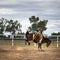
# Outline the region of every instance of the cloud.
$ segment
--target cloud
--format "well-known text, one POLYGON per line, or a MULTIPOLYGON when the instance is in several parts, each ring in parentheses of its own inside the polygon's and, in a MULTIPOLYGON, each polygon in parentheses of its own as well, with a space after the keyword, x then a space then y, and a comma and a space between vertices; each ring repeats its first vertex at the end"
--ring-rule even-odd
POLYGON ((19 20, 22 21, 22 24, 25 31, 27 31, 25 30, 25 26, 24 25, 26 25, 27 27, 26 27, 26 30, 28 26, 27 25, 28 25, 28 21, 25 24, 23 24, 26 20, 29 19, 29 17, 30 17, 33 15, 40 17, 40 19, 46 19, 49 20, 48 24, 47 24, 47 27, 48 27, 47 31, 53 32, 52 31, 59 31, 60 30, 60 28, 59 28, 60 24, 59 25, 60 21, 59 20, 60 20, 60 0, 0 0, 0 17, 5 17, 6 18, 18 19, 18 22, 19 20), (56 21, 57 21, 57 22, 56 21), (27 24, 27 25, 26 24, 27 24))
POLYGON ((4 8, 0 9, 0 14, 3 15, 8 14, 6 15, 11 14, 17 13, 13 10, 11 9, 7 9, 4 8))
POLYGON ((8 5, 13 4, 11 5, 19 3, 19 0, 0 0, 0 5, 8 5))
POLYGON ((21 25, 23 25, 21 29, 22 29, 22 32, 26 32, 27 31, 29 26, 31 25, 28 19, 26 20, 24 20, 20 21, 21 25))
POLYGON ((59 32, 60 30, 60 20, 49 20, 46 27, 47 27, 47 30, 45 32, 46 34, 50 34, 54 32, 59 32))
POLYGON ((48 20, 47 27, 47 28, 51 29, 55 29, 60 27, 60 20, 48 20))

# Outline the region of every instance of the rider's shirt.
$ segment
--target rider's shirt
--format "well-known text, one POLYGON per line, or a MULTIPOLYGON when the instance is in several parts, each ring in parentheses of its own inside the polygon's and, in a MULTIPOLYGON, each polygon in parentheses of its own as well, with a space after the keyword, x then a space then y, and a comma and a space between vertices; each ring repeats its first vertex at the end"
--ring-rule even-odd
POLYGON ((40 39, 44 38, 43 37, 43 36, 39 30, 36 34, 39 35, 40 39))

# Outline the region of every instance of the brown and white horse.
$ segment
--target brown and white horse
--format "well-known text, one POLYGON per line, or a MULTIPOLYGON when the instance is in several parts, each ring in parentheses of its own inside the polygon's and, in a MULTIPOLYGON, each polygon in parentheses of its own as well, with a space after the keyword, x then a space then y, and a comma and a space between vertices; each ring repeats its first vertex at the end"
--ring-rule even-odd
POLYGON ((46 47, 47 47, 51 44, 51 40, 50 40, 47 38, 43 37, 42 41, 40 42, 42 43, 39 43, 40 37, 41 36, 37 35, 30 33, 32 34, 27 34, 26 37, 27 39, 25 41, 25 46, 28 42, 28 45, 30 45, 30 41, 34 41, 33 42, 38 44, 38 49, 42 49, 42 47, 41 47, 43 43, 46 43, 46 47))

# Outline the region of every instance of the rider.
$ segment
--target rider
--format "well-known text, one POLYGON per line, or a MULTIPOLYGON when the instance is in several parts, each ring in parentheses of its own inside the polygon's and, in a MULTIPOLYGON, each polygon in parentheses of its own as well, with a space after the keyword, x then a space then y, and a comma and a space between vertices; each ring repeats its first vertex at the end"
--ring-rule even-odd
POLYGON ((39 33, 40 38, 39 43, 41 43, 43 38, 42 31, 41 27, 39 30, 38 28, 36 35, 38 35, 39 33))

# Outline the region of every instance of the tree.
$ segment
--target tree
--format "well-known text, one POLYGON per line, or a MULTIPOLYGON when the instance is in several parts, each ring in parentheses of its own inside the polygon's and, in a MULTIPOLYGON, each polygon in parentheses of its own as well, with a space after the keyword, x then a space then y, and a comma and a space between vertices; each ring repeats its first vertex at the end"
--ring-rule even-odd
POLYGON ((32 25, 30 29, 33 31, 35 31, 37 28, 37 24, 39 20, 39 17, 31 16, 29 19, 30 23, 32 23, 32 25))
POLYGON ((3 33, 5 29, 5 27, 7 20, 3 18, 1 18, 0 21, 0 34, 4 34, 3 33))
POLYGON ((17 21, 12 20, 8 20, 4 18, 1 18, 0 21, 0 34, 3 34, 3 32, 12 32, 10 33, 14 34, 18 31, 21 32, 21 28, 20 30, 21 26, 21 24, 16 20, 17 21))
POLYGON ((51 35, 60 35, 60 32, 55 33, 54 31, 51 35))
POLYGON ((6 31, 11 32, 13 34, 17 33, 15 32, 17 31, 21 31, 20 27, 21 29, 21 24, 17 22, 19 21, 15 21, 11 20, 7 23, 9 24, 6 26, 6 31))
POLYGON ((36 31, 38 28, 43 30, 42 31, 42 32, 46 30, 47 29, 46 25, 47 25, 48 20, 39 20, 39 17, 31 16, 29 19, 30 23, 31 23, 33 24, 29 27, 30 31, 36 31))
POLYGON ((49 20, 44 20, 42 21, 40 20, 37 25, 37 28, 41 28, 42 30, 42 32, 46 30, 47 29, 46 25, 48 21, 49 20))
POLYGON ((39 21, 39 17, 32 16, 29 18, 30 22, 30 23, 34 23, 35 24, 39 21))
POLYGON ((28 27, 29 31, 32 31, 32 27, 28 27))

